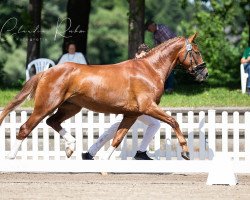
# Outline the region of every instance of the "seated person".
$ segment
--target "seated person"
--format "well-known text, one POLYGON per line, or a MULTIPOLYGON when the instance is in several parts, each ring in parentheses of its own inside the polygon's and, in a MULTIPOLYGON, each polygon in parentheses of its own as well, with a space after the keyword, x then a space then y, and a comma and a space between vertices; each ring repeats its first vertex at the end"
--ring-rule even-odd
POLYGON ((87 64, 86 60, 84 56, 81 52, 76 52, 76 44, 74 42, 70 42, 69 44, 68 42, 67 49, 68 53, 64 54, 60 59, 58 63, 59 64, 67 62, 72 62, 82 64, 87 64))
POLYGON ((250 47, 247 47, 244 51, 243 55, 241 59, 241 64, 245 65, 244 66, 245 72, 248 73, 247 88, 247 93, 250 97, 250 47))

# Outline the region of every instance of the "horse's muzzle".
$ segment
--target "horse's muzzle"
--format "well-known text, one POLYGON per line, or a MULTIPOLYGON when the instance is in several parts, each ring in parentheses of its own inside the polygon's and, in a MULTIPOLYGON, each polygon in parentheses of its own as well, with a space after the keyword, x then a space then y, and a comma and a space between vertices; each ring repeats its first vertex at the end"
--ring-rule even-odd
POLYGON ((208 69, 207 71, 206 65, 207 64, 203 63, 199 65, 194 69, 195 80, 200 82, 205 81, 208 77, 209 73, 208 75, 208 69))
POLYGON ((203 74, 202 73, 197 75, 195 78, 196 81, 201 82, 205 81, 208 77, 208 72, 207 72, 203 74))

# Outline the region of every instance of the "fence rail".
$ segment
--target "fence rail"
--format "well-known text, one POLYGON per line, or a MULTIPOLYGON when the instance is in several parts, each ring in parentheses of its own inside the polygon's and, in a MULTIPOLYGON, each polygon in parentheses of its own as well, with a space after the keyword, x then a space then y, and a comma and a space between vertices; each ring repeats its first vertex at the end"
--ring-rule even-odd
MULTIPOLYGON (((196 112, 192 111, 184 112, 166 112, 176 118, 188 142, 191 161, 183 161, 180 155, 181 149, 173 132, 170 126, 161 122, 161 127, 155 136, 149 147, 149 155, 155 159, 155 161, 142 161, 148 163, 143 167, 140 162, 132 159, 143 136, 146 126, 140 122, 136 122, 122 142, 120 146, 114 153, 111 158, 112 161, 81 161, 81 152, 86 151, 95 141, 113 122, 115 118, 114 114, 95 113, 91 111, 83 110, 71 119, 65 121, 62 125, 66 130, 71 132, 76 139, 76 150, 70 159, 67 159, 64 150, 64 144, 59 134, 55 132, 45 124, 46 118, 37 126, 26 140, 22 144, 20 151, 18 152, 16 160, 10 162, 7 157, 14 142, 19 128, 26 120, 30 113, 26 111, 16 112, 12 111, 0 127, 0 171, 25 171, 28 169, 31 171, 41 171, 40 167, 44 165, 44 171, 50 171, 45 166, 53 164, 54 167, 50 166, 51 171, 66 171, 72 172, 81 171, 94 171, 104 169, 108 171, 121 172, 131 172, 131 168, 124 170, 123 163, 129 164, 136 172, 141 169, 141 172, 171 172, 181 170, 184 172, 196 172, 207 171, 210 162, 216 153, 221 152, 233 159, 235 171, 241 173, 249 173, 245 164, 250 162, 250 112, 230 112, 224 111, 219 113, 214 110, 202 111, 196 112), (69 165, 72 168, 65 168, 69 165), (63 162, 65 167, 62 169, 63 162), (125 163, 124 160, 130 160, 125 163), (143 168, 135 167, 140 166, 143 168), (167 165, 172 167, 166 167, 167 165)), ((110 144, 106 144, 98 153, 96 157, 100 157, 107 149, 110 144)))

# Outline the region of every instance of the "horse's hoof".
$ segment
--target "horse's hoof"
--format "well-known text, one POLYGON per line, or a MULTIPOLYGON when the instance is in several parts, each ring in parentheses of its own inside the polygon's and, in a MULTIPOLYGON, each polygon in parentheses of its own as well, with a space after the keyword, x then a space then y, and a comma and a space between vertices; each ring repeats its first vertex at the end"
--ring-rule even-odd
POLYGON ((190 153, 188 152, 182 152, 181 155, 185 160, 190 160, 190 153))
POLYGON ((65 151, 67 158, 70 158, 74 151, 72 150, 68 147, 65 149, 65 151))

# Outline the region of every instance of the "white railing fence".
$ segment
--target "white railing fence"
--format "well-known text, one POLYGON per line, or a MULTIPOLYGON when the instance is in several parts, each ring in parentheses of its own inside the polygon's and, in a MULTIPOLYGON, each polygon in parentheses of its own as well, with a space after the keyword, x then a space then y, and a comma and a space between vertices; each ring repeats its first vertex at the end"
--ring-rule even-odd
MULTIPOLYGON (((0 171, 60 171, 78 172, 79 171, 99 171, 101 166, 108 171, 121 172, 130 172, 134 171, 139 172, 170 172, 174 171, 189 172, 204 172, 208 170, 209 161, 212 160, 216 153, 221 152, 228 156, 234 161, 236 172, 243 173, 248 173, 246 165, 250 160, 250 112, 244 112, 243 115, 236 111, 231 114, 225 111, 219 114, 214 110, 196 112, 190 111, 186 113, 179 112, 177 113, 166 112, 176 118, 188 142, 191 161, 183 161, 180 155, 181 148, 170 126, 161 122, 161 127, 150 144, 148 154, 156 161, 136 161, 132 160, 142 139, 144 131, 147 127, 140 122, 136 122, 122 142, 120 146, 114 153, 111 158, 112 161, 82 161, 81 156, 82 151, 87 151, 88 149, 105 130, 109 128, 115 118, 115 115, 96 113, 87 110, 83 110, 74 117, 64 122, 62 126, 76 138, 76 149, 71 158, 67 160, 64 150, 64 143, 59 134, 47 126, 45 119, 36 127, 27 139, 23 142, 20 150, 17 155, 16 160, 10 162, 7 157, 14 142, 20 126, 26 121, 30 113, 26 111, 22 111, 18 113, 14 111, 6 118, 0 127, 0 171), (112 162, 117 164, 112 164, 112 168, 108 165, 112 162), (78 167, 74 167, 73 163, 77 163, 78 167), (129 169, 125 167, 129 164, 129 169), (17 161, 19 165, 17 170, 17 161), (24 164, 20 167, 20 163, 24 164)), ((98 159, 107 149, 110 144, 106 144, 98 153, 96 157, 98 159)))

